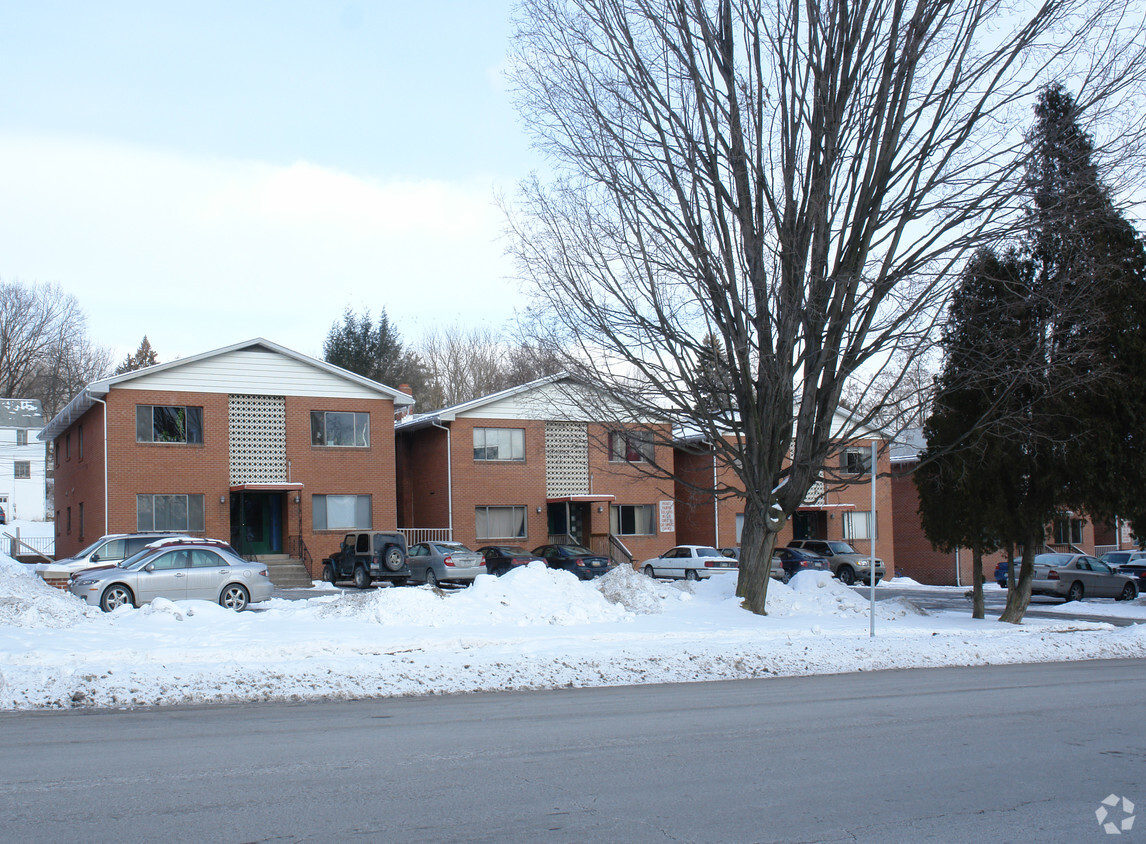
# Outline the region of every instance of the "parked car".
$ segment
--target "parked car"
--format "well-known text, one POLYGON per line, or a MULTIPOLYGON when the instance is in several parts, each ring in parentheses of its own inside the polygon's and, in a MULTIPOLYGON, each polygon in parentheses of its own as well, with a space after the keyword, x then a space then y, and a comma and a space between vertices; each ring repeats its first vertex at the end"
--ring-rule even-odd
POLYGON ((407 564, 407 549, 404 535, 397 532, 362 531, 347 533, 342 540, 338 551, 323 560, 323 580, 333 584, 343 580, 352 579, 358 588, 365 589, 375 580, 385 580, 397 585, 405 584, 411 576, 411 570, 407 564))
POLYGON ((76 573, 69 582, 69 591, 89 604, 109 612, 125 605, 139 606, 160 597, 176 601, 195 599, 208 600, 239 611, 254 603, 271 599, 273 588, 265 564, 244 561, 226 543, 214 540, 179 537, 154 542, 136 554, 114 565, 101 566, 76 573))
MULTIPOLYGON (((1008 561, 1004 559, 996 565, 994 576, 995 582, 1002 588, 1008 588, 1008 561)), ((1018 571, 1022 561, 1017 559, 1014 562, 1014 568, 1017 576, 1018 571)))
POLYGON ((574 574, 581 579, 587 580, 604 575, 614 567, 610 558, 595 553, 584 546, 573 544, 547 544, 533 549, 534 554, 544 559, 550 568, 566 570, 574 574))
POLYGON ((0 525, 7 525, 7 518, 5 509, 0 505, 0 525))
POLYGON ((483 556, 488 573, 498 576, 502 576, 517 567, 527 565, 531 562, 544 562, 544 559, 520 546, 510 545, 495 545, 479 547, 478 552, 483 556))
POLYGON ((644 561, 641 565, 641 569, 646 576, 653 577, 682 578, 690 580, 706 579, 714 574, 735 571, 738 566, 737 560, 724 555, 714 547, 694 545, 678 545, 653 558, 644 561))
POLYGON ((1067 553, 1043 553, 1035 556, 1031 594, 1062 598, 1066 601, 1078 601, 1086 597, 1108 597, 1120 600, 1134 600, 1138 594, 1138 589, 1133 578, 1115 572, 1099 559, 1087 555, 1067 553))
POLYGON ((826 558, 801 549, 787 548, 776 548, 773 554, 772 561, 771 576, 787 583, 799 572, 812 570, 823 571, 831 574, 831 562, 826 558))
POLYGON ((39 563, 34 569, 48 584, 61 588, 67 588, 69 578, 79 571, 101 565, 116 564, 136 554, 150 544, 160 540, 176 538, 190 538, 186 534, 167 532, 144 532, 125 534, 111 534, 103 536, 72 557, 49 563, 39 563))
POLYGON ((1146 551, 1140 550, 1112 551, 1099 558, 1118 573, 1134 578, 1140 595, 1146 592, 1146 551))
MULTIPOLYGON (((834 576, 847 586, 858 582, 866 585, 871 579, 871 557, 859 554, 848 542, 811 539, 802 539, 789 542, 787 547, 806 551, 828 559, 834 576)), ((885 565, 881 559, 875 558, 875 582, 879 582, 885 576, 885 565)))
POLYGON ((433 586, 443 583, 471 583, 478 575, 488 573, 483 556, 461 543, 445 541, 418 543, 409 549, 408 561, 412 579, 433 586))

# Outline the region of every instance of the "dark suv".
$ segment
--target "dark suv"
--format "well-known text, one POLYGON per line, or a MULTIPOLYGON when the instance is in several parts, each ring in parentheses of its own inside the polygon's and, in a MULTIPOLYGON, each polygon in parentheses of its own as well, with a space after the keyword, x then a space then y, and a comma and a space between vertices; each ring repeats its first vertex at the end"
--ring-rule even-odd
MULTIPOLYGON (((804 539, 790 541, 787 547, 804 550, 828 559, 833 575, 846 585, 851 585, 858 582, 862 584, 870 583, 871 573, 871 558, 860 554, 846 542, 835 540, 804 539)), ((885 575, 885 565, 881 559, 875 558, 875 580, 877 584, 885 575)))
POLYGON ((387 580, 396 585, 405 584, 411 575, 407 562, 407 548, 405 538, 402 533, 363 531, 346 534, 337 552, 323 560, 323 580, 332 584, 342 580, 353 579, 356 586, 361 589, 367 588, 373 580, 387 580))

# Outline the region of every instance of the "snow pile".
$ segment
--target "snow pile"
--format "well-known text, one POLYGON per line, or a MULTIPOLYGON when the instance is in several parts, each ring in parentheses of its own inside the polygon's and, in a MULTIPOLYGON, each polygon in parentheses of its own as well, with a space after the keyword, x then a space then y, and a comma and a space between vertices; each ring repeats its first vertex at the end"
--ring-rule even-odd
POLYGON ((11 626, 19 628, 69 628, 88 618, 99 616, 99 611, 86 605, 70 593, 50 587, 30 569, 6 556, 0 556, 0 626, 11 626))
MULTIPOLYGON (((774 581, 769 587, 767 602, 767 614, 783 617, 809 614, 820 616, 870 616, 870 601, 841 583, 827 571, 804 571, 799 573, 786 585, 774 581)), ((889 620, 909 615, 926 615, 924 611, 910 602, 903 599, 877 601, 875 613, 877 619, 889 620)))
POLYGON ((355 595, 344 595, 343 600, 324 604, 318 612, 322 617, 359 620, 387 626, 409 626, 435 628, 472 625, 565 626, 621 621, 627 616, 625 609, 581 582, 575 575, 535 562, 512 570, 502 577, 480 575, 471 587, 460 591, 448 591, 427 587, 381 589, 355 595))
MULTIPOLYGON (((592 583, 606 600, 618 605, 635 614, 656 614, 664 612, 668 605, 689 601, 693 598, 691 584, 684 582, 662 582, 638 572, 628 566, 622 565, 592 583)), ((735 575, 728 575, 726 578, 735 582, 735 575)))

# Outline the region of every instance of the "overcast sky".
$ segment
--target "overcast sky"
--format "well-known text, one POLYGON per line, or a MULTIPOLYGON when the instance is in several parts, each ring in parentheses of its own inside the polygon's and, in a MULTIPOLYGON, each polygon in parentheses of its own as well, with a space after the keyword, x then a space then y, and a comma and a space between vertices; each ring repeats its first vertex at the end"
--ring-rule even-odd
POLYGON ((408 343, 438 323, 503 325, 523 303, 500 241, 503 220, 493 201, 537 165, 500 75, 509 42, 511 0, 298 0, 166 2, 0 0, 0 278, 7 281, 60 283, 88 313, 91 338, 126 355, 146 333, 163 361, 261 336, 318 357, 323 339, 345 307, 386 309, 408 343))

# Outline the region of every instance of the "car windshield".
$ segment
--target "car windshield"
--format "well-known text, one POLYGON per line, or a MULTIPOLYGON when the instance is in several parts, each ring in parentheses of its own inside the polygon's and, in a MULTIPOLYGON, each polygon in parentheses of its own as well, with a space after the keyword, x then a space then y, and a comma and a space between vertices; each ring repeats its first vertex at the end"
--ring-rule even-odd
POLYGON ((118 567, 126 569, 135 569, 139 568, 155 553, 156 549, 148 547, 146 547, 116 564, 118 567))
POLYGON ((532 556, 531 552, 520 546, 501 546, 497 549, 504 554, 509 555, 513 555, 532 556))
POLYGON ((594 554, 591 550, 583 546, 577 545, 563 545, 559 547, 562 552, 566 554, 575 556, 580 555, 590 555, 594 554))
POLYGON ((1126 551, 1122 551, 1120 552, 1110 552, 1102 556, 1101 559, 1104 563, 1117 565, 1129 561, 1132 552, 1126 551))
POLYGON ((103 543, 107 541, 105 538, 101 538, 73 556, 77 558, 88 557, 98 549, 103 543))
POLYGON ((839 541, 833 541, 826 544, 834 554, 855 554, 857 553, 854 548, 845 542, 839 541))
POLYGON ((699 546, 694 550, 697 557, 716 557, 721 556, 717 550, 712 547, 699 546))
POLYGON ((473 553, 469 548, 460 543, 448 542, 439 542, 434 544, 437 549, 443 552, 469 552, 473 553))

